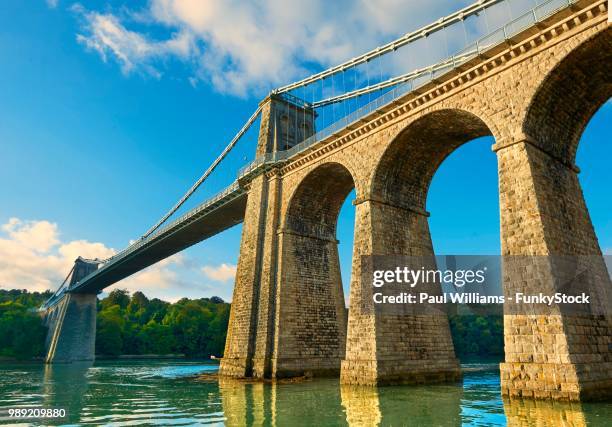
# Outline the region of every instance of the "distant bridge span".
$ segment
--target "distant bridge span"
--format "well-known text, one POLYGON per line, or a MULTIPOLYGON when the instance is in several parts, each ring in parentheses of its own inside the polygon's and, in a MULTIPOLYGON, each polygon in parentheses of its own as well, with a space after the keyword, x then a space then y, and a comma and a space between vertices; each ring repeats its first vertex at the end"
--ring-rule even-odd
POLYGON ((98 269, 78 282, 71 291, 75 293, 95 293, 135 273, 185 249, 217 234, 243 221, 245 212, 247 193, 236 184, 223 193, 212 199, 207 201, 181 218, 155 233, 148 238, 131 246, 125 251, 111 258, 98 269))

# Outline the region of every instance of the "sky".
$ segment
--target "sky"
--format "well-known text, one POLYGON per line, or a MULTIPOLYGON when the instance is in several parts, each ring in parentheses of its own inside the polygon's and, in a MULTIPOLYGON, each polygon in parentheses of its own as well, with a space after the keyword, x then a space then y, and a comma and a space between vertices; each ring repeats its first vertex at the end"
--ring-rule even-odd
MULTIPOLYGON (((467 1, 354 0, 295 2, 281 0, 241 1, 154 0, 137 2, 97 0, 78 2, 67 0, 0 1, 0 234, 0 288, 56 289, 78 256, 104 258, 124 248, 153 224, 191 186, 241 126, 269 90, 352 57, 462 7, 467 1)), ((463 145, 444 162, 434 178, 427 203, 434 246, 439 254, 499 254, 499 223, 496 162, 490 139, 485 138, 463 145)), ((113 286, 168 300, 217 296, 231 300, 242 227, 236 226, 113 286)), ((611 158, 610 127, 612 108, 609 102, 598 112, 583 135, 577 161, 588 207, 603 250, 612 254, 611 180, 606 161, 611 158)), ((354 211, 349 198, 340 215, 338 229, 343 277, 346 289, 350 272, 354 211)))

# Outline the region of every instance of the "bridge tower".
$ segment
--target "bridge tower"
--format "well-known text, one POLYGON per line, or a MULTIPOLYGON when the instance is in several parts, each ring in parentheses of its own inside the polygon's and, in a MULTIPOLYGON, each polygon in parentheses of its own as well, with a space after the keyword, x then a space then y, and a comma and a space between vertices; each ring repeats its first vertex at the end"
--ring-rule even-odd
POLYGON ((67 363, 85 361, 93 361, 95 357, 96 313, 96 293, 76 293, 70 291, 71 287, 83 278, 97 269, 99 264, 98 260, 88 260, 80 257, 75 260, 75 264, 69 279, 67 291, 63 295, 60 300, 47 309, 44 314, 45 322, 48 328, 46 343, 47 354, 45 359, 45 363, 67 363))
MULTIPOLYGON (((279 300, 283 297, 279 289, 278 268, 282 251, 279 247, 280 210, 282 193, 282 182, 278 169, 274 168, 252 178, 248 184, 249 191, 242 232, 241 245, 224 356, 220 366, 220 374, 225 376, 266 378, 298 375, 317 367, 313 366, 302 366, 298 369, 283 367, 280 361, 284 353, 291 350, 278 328, 282 324, 279 300)), ((314 134, 316 113, 307 103, 287 95, 279 96, 273 94, 262 102, 261 122, 256 156, 268 156, 291 148, 314 134)), ((336 310, 336 302, 327 301, 331 309, 336 310)), ((339 370, 340 354, 336 362, 339 370)))
POLYGON ((271 95, 261 102, 262 110, 260 130, 256 152, 256 156, 287 150, 293 147, 297 144, 305 140, 314 134, 314 121, 316 117, 315 111, 305 101, 287 94, 281 95, 271 95))

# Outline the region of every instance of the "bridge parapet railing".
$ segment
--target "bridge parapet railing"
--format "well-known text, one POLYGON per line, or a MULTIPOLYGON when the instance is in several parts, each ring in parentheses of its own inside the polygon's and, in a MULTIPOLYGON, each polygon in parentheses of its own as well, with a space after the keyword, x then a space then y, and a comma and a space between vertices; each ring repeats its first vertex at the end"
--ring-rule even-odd
POLYGON ((260 171, 262 171, 272 166, 278 166, 288 158, 288 155, 291 150, 285 150, 265 154, 257 157, 254 161, 241 168, 238 174, 238 180, 248 179, 250 177, 256 175, 260 171))
POLYGON ((493 48, 503 44, 516 35, 579 1, 577 0, 550 0, 540 4, 501 27, 487 34, 441 62, 392 79, 395 86, 391 89, 360 108, 336 121, 288 150, 280 151, 260 156, 240 170, 238 178, 243 178, 259 168, 273 165, 277 162, 285 162, 294 156, 303 152, 315 144, 356 123, 368 115, 388 105, 402 96, 419 89, 436 79, 460 67, 467 62, 493 48))
POLYGON ((113 256, 107 260, 103 267, 108 265, 108 264, 133 252, 157 237, 180 225, 199 213, 208 208, 214 204, 240 188, 238 182, 234 181, 232 184, 214 196, 208 199, 192 210, 186 213, 169 224, 157 230, 147 237, 146 238, 142 238, 132 244, 122 251, 113 256))
POLYGON ((134 242, 126 248, 113 256, 107 259, 98 269, 74 284, 71 288, 66 288, 57 294, 53 300, 49 300, 43 307, 48 307, 54 303, 67 291, 75 288, 90 278, 98 274, 112 265, 156 239, 156 238, 185 223, 195 216, 219 202, 233 193, 239 192, 241 188, 237 181, 236 181, 214 196, 208 199, 197 207, 173 221, 169 224, 157 230, 145 238, 142 238, 134 242))

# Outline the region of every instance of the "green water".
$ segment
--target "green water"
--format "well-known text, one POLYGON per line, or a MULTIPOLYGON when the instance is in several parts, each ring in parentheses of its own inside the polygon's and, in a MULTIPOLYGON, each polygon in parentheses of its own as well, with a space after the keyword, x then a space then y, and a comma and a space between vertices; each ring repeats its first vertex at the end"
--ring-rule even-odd
POLYGON ((86 425, 200 425, 204 424, 238 426, 252 425, 301 426, 371 426, 375 425, 402 426, 495 426, 499 425, 538 426, 612 426, 612 404, 595 404, 569 405, 513 401, 504 403, 500 398, 498 372, 493 365, 464 365, 465 372, 463 384, 430 386, 413 386, 370 388, 340 386, 338 380, 328 379, 289 384, 244 383, 235 381, 205 382, 193 380, 194 374, 217 371, 217 365, 179 361, 101 361, 92 366, 67 365, 45 366, 40 364, 0 365, 0 424, 45 425, 75 424, 86 425), (17 420, 7 417, 7 409, 16 407, 65 408, 68 416, 60 420, 17 420))

